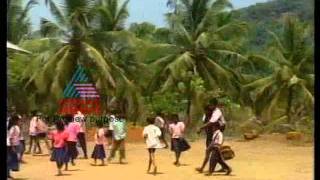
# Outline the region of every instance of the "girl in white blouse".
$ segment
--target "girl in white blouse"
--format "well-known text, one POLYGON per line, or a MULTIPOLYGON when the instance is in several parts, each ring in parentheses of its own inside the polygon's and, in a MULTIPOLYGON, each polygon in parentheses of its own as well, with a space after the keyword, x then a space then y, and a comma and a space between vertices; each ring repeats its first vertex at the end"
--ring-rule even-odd
POLYGON ((152 165, 154 166, 154 170, 153 173, 155 176, 157 172, 157 167, 155 159, 155 150, 159 148, 163 148, 165 146, 161 144, 160 141, 159 137, 161 136, 161 132, 159 128, 155 124, 154 126, 155 120, 155 118, 147 118, 148 125, 145 128, 144 126, 143 135, 144 139, 145 137, 147 147, 149 154, 149 161, 147 173, 149 173, 152 165))

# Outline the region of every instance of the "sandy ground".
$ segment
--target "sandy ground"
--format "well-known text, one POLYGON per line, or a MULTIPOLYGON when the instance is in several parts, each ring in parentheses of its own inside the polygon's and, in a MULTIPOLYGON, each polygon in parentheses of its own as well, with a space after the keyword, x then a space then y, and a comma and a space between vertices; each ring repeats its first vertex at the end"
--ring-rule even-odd
MULTIPOLYGON (((181 162, 184 166, 176 167, 172 164, 174 160, 174 154, 167 149, 158 150, 156 153, 159 174, 155 176, 146 173, 148 155, 144 143, 126 143, 128 164, 124 165, 120 165, 115 162, 103 167, 95 167, 90 165, 93 159, 76 159, 76 166, 70 166, 70 171, 64 172, 67 175, 59 177, 55 176, 56 172, 56 168, 55 163, 49 161, 49 156, 39 156, 25 155, 25 160, 27 164, 22 164, 21 171, 11 173, 15 178, 33 180, 49 180, 54 179, 77 180, 115 179, 119 180, 140 179, 145 180, 156 179, 167 180, 171 179, 180 180, 199 180, 206 179, 229 180, 309 180, 313 179, 313 145, 294 146, 287 142, 283 136, 266 135, 252 141, 232 140, 227 139, 225 143, 232 146, 236 154, 235 158, 226 162, 234 169, 230 176, 226 176, 222 174, 217 174, 208 178, 202 174, 197 173, 194 169, 201 164, 204 153, 204 141, 191 142, 192 149, 182 154, 181 162)), ((91 154, 93 143, 89 143, 89 154, 91 154)))

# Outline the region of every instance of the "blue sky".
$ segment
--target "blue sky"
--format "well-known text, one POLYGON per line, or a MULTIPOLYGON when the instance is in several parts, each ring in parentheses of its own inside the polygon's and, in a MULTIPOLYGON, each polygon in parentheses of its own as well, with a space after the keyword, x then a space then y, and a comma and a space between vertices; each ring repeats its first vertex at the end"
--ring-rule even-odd
MULTIPOLYGON (((156 26, 161 27, 166 26, 166 23, 164 15, 169 10, 166 5, 167 0, 130 0, 128 8, 130 15, 127 21, 127 25, 128 25, 134 22, 142 22, 146 21, 156 25, 156 26)), ((44 3, 40 3, 40 5, 35 6, 31 11, 30 15, 32 21, 33 29, 38 29, 40 18, 41 17, 52 19, 49 11, 44 5, 44 3)), ((235 9, 246 7, 260 2, 266 2, 269 0, 229 0, 233 5, 235 9)), ((62 2, 62 0, 56 0, 56 2, 62 2)), ((26 2, 29 0, 23 0, 26 2)))

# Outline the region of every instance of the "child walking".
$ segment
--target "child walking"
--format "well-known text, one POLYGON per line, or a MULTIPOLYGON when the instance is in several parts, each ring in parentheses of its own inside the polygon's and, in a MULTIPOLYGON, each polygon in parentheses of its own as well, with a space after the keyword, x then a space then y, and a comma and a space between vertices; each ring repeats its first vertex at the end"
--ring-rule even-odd
POLYGON ((205 157, 202 165, 200 168, 196 168, 197 171, 201 173, 202 173, 205 166, 209 159, 210 158, 209 168, 209 172, 205 175, 211 175, 214 171, 217 163, 219 163, 221 166, 223 171, 220 170, 219 172, 226 172, 226 176, 230 174, 232 170, 231 169, 225 162, 221 154, 220 147, 222 146, 223 142, 223 135, 220 129, 220 124, 217 122, 216 122, 212 124, 212 129, 214 133, 213 132, 212 140, 209 146, 207 147, 205 157), (210 156, 211 154, 211 158, 210 156))
POLYGON ((37 124, 38 120, 37 112, 36 110, 31 112, 32 117, 30 121, 29 130, 29 147, 28 151, 24 154, 30 154, 31 152, 32 147, 33 147, 33 151, 32 154, 41 154, 42 152, 39 142, 37 134, 38 134, 37 124), (38 147, 38 151, 36 151, 37 149, 38 147), (33 146, 34 144, 34 148, 33 146))
POLYGON ((41 117, 42 115, 40 112, 38 115, 39 117, 37 121, 37 130, 38 128, 37 138, 40 145, 40 140, 43 140, 44 141, 47 148, 49 154, 51 153, 51 149, 50 145, 48 141, 48 135, 47 137, 48 131, 48 126, 45 121, 43 117, 41 117))
POLYGON ((56 123, 56 131, 55 131, 50 134, 52 141, 53 145, 53 149, 51 159, 51 161, 55 161, 57 166, 58 172, 57 176, 61 176, 62 174, 62 173, 61 169, 64 163, 66 167, 67 166, 68 160, 67 147, 66 143, 69 135, 67 131, 65 131, 65 128, 64 123, 62 120, 58 120, 56 123))
POLYGON ((105 148, 104 150, 104 145, 106 141, 105 133, 105 129, 103 127, 103 121, 97 121, 96 124, 98 129, 95 135, 95 146, 91 156, 94 160, 94 164, 93 164, 95 167, 97 159, 100 159, 101 161, 100 167, 105 165, 105 161, 104 160, 106 157, 105 148))
POLYGON ((120 154, 119 161, 120 164, 125 164, 126 162, 124 161, 125 157, 125 145, 126 131, 127 131, 126 127, 126 123, 125 116, 122 114, 121 114, 117 116, 119 117, 112 118, 110 121, 109 126, 109 130, 111 130, 113 134, 112 148, 110 154, 109 158, 108 156, 108 161, 110 161, 114 158, 115 154, 115 152, 119 149, 120 154))
POLYGON ((147 118, 147 123, 149 124, 145 127, 144 128, 143 132, 143 136, 145 139, 149 154, 149 160, 147 172, 149 174, 151 167, 152 164, 154 168, 153 173, 155 176, 157 172, 157 167, 155 159, 155 153, 156 149, 165 147, 160 143, 160 141, 159 137, 161 137, 161 132, 160 128, 155 125, 154 126, 155 120, 155 118, 147 118))
POLYGON ((180 161, 181 152, 185 151, 189 149, 190 149, 190 145, 188 143, 183 137, 184 135, 185 125, 184 123, 179 121, 179 118, 177 114, 173 114, 175 115, 172 115, 172 120, 174 122, 169 125, 169 131, 172 136, 171 139, 171 150, 175 152, 176 162, 175 160, 174 165, 179 166, 180 166, 180 161))
MULTIPOLYGON (((73 121, 73 116, 71 115, 67 115, 66 114, 65 119, 67 125, 67 129, 66 129, 69 135, 67 141, 67 153, 70 161, 73 166, 75 165, 74 159, 76 159, 78 155, 78 151, 76 146, 77 144, 77 140, 78 140, 77 136, 80 131, 80 126, 78 122, 73 121)), ((68 167, 66 164, 66 169, 67 171, 68 167)))
POLYGON ((20 129, 18 125, 19 121, 21 118, 21 117, 17 115, 13 115, 9 120, 7 127, 7 178, 12 178, 10 174, 10 171, 19 171, 19 166, 18 151, 20 143, 20 129))

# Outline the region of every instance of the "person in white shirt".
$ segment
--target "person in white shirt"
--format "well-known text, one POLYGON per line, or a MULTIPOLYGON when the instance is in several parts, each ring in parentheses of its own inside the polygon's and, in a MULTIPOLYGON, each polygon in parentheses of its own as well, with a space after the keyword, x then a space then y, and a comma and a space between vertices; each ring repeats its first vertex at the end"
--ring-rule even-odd
POLYGON ((79 143, 83 151, 84 157, 84 159, 88 159, 87 152, 86 139, 85 132, 86 128, 85 123, 85 117, 79 109, 76 114, 74 116, 74 121, 78 123, 79 123, 80 127, 80 131, 77 136, 78 140, 79 143))
POLYGON ((162 113, 157 113, 157 115, 155 119, 155 125, 160 128, 161 132, 160 140, 162 140, 165 145, 164 149, 165 148, 168 148, 168 144, 165 138, 166 126, 166 122, 163 118, 162 119, 163 115, 162 113))
POLYGON ((206 150, 206 154, 202 165, 200 168, 196 168, 197 171, 201 173, 202 173, 205 166, 209 159, 210 157, 209 172, 205 175, 212 175, 212 174, 214 171, 216 165, 218 162, 221 166, 224 173, 225 171, 227 176, 228 175, 230 174, 232 170, 231 169, 225 162, 221 154, 220 149, 223 143, 223 134, 220 129, 220 124, 217 122, 216 122, 212 124, 213 134, 211 144, 208 146, 206 150), (210 156, 211 154, 211 158, 210 156))
POLYGON ((150 172, 151 166, 152 165, 154 166, 154 170, 153 172, 155 176, 157 172, 157 166, 155 160, 155 153, 156 149, 165 147, 160 143, 160 141, 159 137, 161 137, 161 132, 160 128, 155 125, 155 118, 147 118, 148 126, 144 127, 143 134, 144 139, 145 137, 147 147, 149 154, 149 162, 147 172, 148 173, 150 172))
POLYGON ((38 113, 37 126, 37 138, 40 145, 40 141, 42 140, 44 141, 47 148, 49 154, 51 154, 51 149, 48 139, 48 126, 45 121, 44 116, 43 117, 42 113, 38 113))
POLYGON ((36 110, 31 112, 32 117, 30 121, 29 132, 29 148, 27 152, 24 154, 30 154, 34 142, 35 144, 33 150, 33 154, 35 153, 40 154, 42 152, 39 141, 37 134, 38 135, 37 123, 38 119, 37 112, 36 110), (37 153, 36 151, 37 147, 39 149, 37 153))
POLYGON ((18 125, 21 118, 19 115, 12 115, 7 126, 7 178, 12 178, 10 175, 10 171, 19 171, 20 167, 19 166, 19 149, 21 132, 19 127, 18 125))
MULTIPOLYGON (((210 119, 207 115, 205 118, 207 119, 202 119, 208 121, 196 132, 199 133, 203 130, 208 128, 210 129, 212 125, 213 124, 217 122, 219 125, 219 129, 222 131, 220 132, 224 132, 226 124, 224 117, 220 108, 218 108, 218 100, 214 98, 214 99, 211 100, 209 105, 206 108, 206 109, 208 113, 212 112, 210 119)), ((208 146, 211 142, 211 138, 209 137, 207 137, 207 140, 206 145, 208 146)), ((208 136, 211 136, 211 133, 207 133, 208 136)))

